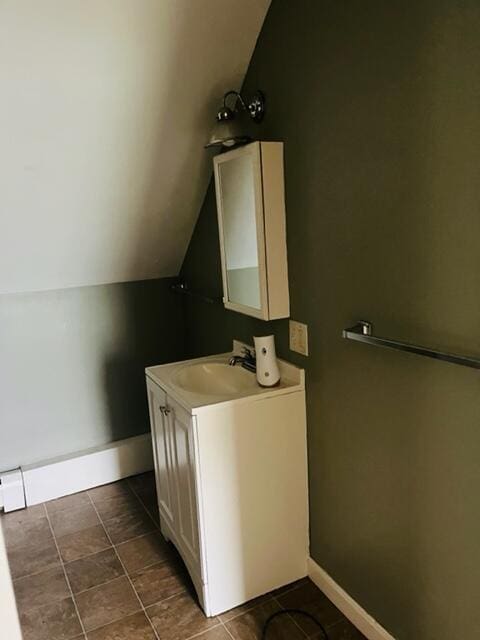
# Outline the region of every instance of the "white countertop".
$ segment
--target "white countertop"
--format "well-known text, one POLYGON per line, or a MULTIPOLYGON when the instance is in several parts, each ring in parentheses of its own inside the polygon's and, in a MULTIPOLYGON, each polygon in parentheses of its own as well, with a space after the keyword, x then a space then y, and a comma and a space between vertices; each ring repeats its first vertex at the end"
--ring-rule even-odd
POLYGON ((304 370, 282 360, 278 360, 281 377, 279 385, 268 388, 258 385, 252 389, 241 391, 231 395, 221 395, 193 393, 175 385, 172 381, 179 370, 187 365, 211 362, 221 362, 227 364, 232 356, 240 353, 244 343, 234 341, 233 351, 226 353, 150 367, 146 369, 146 376, 163 388, 170 396, 189 411, 200 409, 221 403, 243 402, 264 399, 304 389, 304 370))

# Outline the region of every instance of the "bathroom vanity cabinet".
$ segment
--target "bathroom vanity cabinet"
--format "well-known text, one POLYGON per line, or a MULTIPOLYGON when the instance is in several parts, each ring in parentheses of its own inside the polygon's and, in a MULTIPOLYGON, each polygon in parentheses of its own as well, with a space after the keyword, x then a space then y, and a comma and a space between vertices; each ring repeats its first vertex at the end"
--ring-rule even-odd
POLYGON ((147 368, 147 384, 161 528, 164 537, 174 544, 185 562, 206 615, 213 616, 306 575, 308 550, 308 519, 305 404, 303 371, 285 363, 280 363, 282 382, 278 388, 265 390, 256 386, 253 373, 227 366, 231 353, 210 358, 147 368))

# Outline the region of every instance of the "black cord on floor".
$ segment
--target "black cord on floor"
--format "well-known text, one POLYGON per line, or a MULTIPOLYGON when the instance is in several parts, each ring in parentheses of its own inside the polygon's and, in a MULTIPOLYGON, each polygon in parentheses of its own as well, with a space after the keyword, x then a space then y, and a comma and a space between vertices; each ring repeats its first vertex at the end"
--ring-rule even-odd
POLYGON ((288 614, 299 614, 310 619, 312 621, 319 627, 322 633, 325 640, 328 640, 328 636, 326 631, 322 624, 312 615, 305 611, 298 609, 283 609, 276 612, 269 616, 265 622, 263 627, 262 632, 261 640, 266 640, 267 636, 267 631, 269 627, 271 622, 276 618, 281 615, 288 614))

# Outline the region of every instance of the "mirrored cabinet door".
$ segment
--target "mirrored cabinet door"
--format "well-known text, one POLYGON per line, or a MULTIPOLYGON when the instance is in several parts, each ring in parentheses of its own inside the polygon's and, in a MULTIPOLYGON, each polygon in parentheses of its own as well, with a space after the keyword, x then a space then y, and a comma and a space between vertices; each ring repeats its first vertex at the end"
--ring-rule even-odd
POLYGON ((286 251, 283 170, 283 143, 270 143, 256 142, 220 155, 214 159, 215 178, 224 294, 224 303, 227 308, 266 320, 289 316, 289 308, 286 251))

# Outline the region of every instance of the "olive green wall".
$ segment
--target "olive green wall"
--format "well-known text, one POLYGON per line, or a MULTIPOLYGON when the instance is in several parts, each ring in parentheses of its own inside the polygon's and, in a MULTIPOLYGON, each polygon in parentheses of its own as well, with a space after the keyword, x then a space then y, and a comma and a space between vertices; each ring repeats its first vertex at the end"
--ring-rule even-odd
MULTIPOLYGON (((233 336, 248 340, 255 333, 275 332, 281 356, 306 366, 309 443, 311 520, 311 555, 325 570, 396 637, 405 640, 471 639, 480 637, 480 375, 473 370, 342 340, 341 330, 359 319, 371 320, 380 334, 465 353, 480 354, 480 8, 478 1, 433 0, 414 2, 273 0, 247 75, 246 89, 262 88, 267 96, 268 114, 256 135, 285 142, 289 270, 292 317, 309 324, 310 358, 297 357, 288 350, 286 320, 269 325, 201 302, 188 301, 188 337, 191 356, 227 349, 233 336)), ((209 189, 182 271, 191 287, 220 296, 221 286, 213 188, 209 189)))

